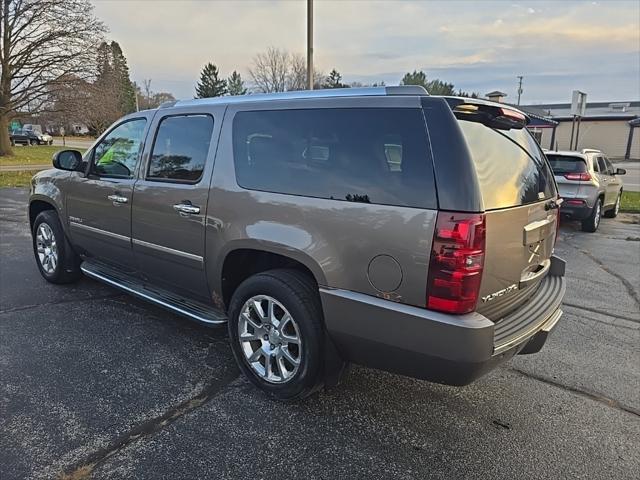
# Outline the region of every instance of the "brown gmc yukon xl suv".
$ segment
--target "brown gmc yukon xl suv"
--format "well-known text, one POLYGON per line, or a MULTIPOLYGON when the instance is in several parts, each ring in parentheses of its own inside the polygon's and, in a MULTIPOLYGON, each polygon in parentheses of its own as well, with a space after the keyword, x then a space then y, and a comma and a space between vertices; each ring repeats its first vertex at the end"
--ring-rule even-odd
POLYGON ((230 343, 240 369, 257 386, 278 399, 296 400, 337 381, 348 361, 444 384, 466 385, 512 355, 539 352, 562 313, 560 308, 565 289, 564 262, 552 254, 557 233, 559 199, 554 178, 544 154, 525 127, 528 117, 511 107, 474 99, 430 96, 420 87, 386 87, 257 95, 181 101, 126 116, 109 128, 83 156, 73 149, 56 153, 53 167, 32 179, 29 211, 35 258, 45 280, 67 284, 84 274, 200 322, 228 325, 230 343))

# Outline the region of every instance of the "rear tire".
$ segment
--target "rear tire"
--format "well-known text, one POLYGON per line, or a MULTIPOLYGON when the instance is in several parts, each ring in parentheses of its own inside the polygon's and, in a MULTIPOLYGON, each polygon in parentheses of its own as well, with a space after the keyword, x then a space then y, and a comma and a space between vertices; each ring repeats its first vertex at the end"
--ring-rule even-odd
POLYGON ((598 198, 595 204, 589 217, 582 221, 582 230, 591 233, 596 232, 600 223, 602 212, 602 199, 598 198))
POLYGON ((33 250, 38 268, 42 276, 49 282, 56 284, 64 284, 76 281, 81 277, 80 264, 80 259, 67 240, 60 223, 57 213, 52 210, 46 210, 37 215, 33 225, 32 238, 33 250))
POLYGON ((31 146, 35 146, 38 142, 37 141, 32 139, 32 140, 29 141, 29 145, 31 146))
POLYGON ((228 326, 232 351, 241 370, 252 383, 272 397, 282 401, 293 401, 300 400, 310 395, 322 386, 325 334, 322 310, 316 284, 309 276, 296 270, 280 269, 263 272, 252 276, 240 285, 233 294, 229 307, 228 326))
POLYGON ((613 218, 617 217, 618 214, 620 209, 620 204, 621 200, 622 192, 620 192, 617 197, 616 202, 613 208, 604 213, 604 217, 609 218, 613 218))

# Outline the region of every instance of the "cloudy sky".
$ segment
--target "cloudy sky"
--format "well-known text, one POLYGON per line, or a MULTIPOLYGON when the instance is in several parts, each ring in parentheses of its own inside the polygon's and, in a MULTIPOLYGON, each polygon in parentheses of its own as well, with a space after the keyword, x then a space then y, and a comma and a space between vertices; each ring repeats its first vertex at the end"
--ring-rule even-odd
MULTIPOLYGON (((509 100, 515 101, 518 75, 524 75, 523 104, 569 101, 572 89, 586 90, 590 101, 640 100, 640 2, 608 0, 588 1, 359 1, 315 0, 315 64, 326 73, 334 67, 343 74, 343 81, 398 83, 406 70, 423 69, 429 77, 443 79, 464 90, 483 93, 496 89, 506 92, 509 100)), ((120 43, 127 57, 133 80, 152 79, 152 89, 169 91, 179 98, 192 98, 196 81, 204 62, 213 61, 225 75, 236 69, 249 81, 248 69, 255 54, 273 46, 304 54, 306 46, 306 2, 302 0, 277 1, 93 0, 96 14, 110 29, 108 36, 120 43)))

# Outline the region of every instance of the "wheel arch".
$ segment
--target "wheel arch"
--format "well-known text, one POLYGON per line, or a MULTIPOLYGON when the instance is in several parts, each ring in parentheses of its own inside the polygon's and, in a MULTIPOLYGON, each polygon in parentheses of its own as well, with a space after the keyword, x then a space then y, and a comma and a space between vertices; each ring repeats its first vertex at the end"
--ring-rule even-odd
POLYGON ((53 201, 45 197, 32 197, 29 203, 28 212, 29 221, 30 229, 33 229, 33 225, 36 218, 41 212, 48 210, 53 210, 59 215, 58 210, 53 201))
POLYGON ((257 245, 252 242, 239 241, 231 244, 220 256, 220 261, 216 262, 216 271, 214 275, 213 298, 219 307, 228 308, 231 297, 236 288, 247 278, 258 273, 279 268, 292 268, 308 274, 317 285, 326 285, 326 279, 320 265, 312 258, 302 251, 281 245, 275 244, 261 243, 257 245))

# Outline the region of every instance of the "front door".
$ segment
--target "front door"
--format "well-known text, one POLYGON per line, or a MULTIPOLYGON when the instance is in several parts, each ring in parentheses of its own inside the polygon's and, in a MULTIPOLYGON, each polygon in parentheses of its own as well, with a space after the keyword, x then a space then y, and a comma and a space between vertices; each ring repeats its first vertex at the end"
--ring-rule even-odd
POLYGON ((131 243, 131 210, 133 189, 143 143, 147 128, 148 118, 143 116, 123 121, 109 131, 86 156, 89 164, 86 176, 78 174, 70 182, 66 201, 70 231, 75 246, 84 254, 131 271, 134 264, 131 243))
POLYGON ((601 187, 604 189, 605 196, 603 206, 607 206, 613 203, 615 200, 612 199, 612 188, 611 184, 612 178, 611 174, 605 160, 604 156, 599 155, 597 159, 599 167, 599 178, 601 187))
POLYGON ((607 186, 607 192, 608 198, 607 205, 615 205, 621 186, 621 181, 615 174, 616 170, 609 160, 609 159, 605 157, 605 162, 607 167, 607 171, 609 176, 609 180, 607 186))
POLYGON ((145 149, 145 164, 135 187, 132 220, 133 250, 142 274, 151 283, 173 291, 184 296, 202 300, 210 299, 206 278, 204 257, 206 209, 209 193, 209 187, 219 126, 217 110, 206 110, 201 111, 190 109, 172 110, 171 114, 159 115, 153 121, 154 140, 145 149))

